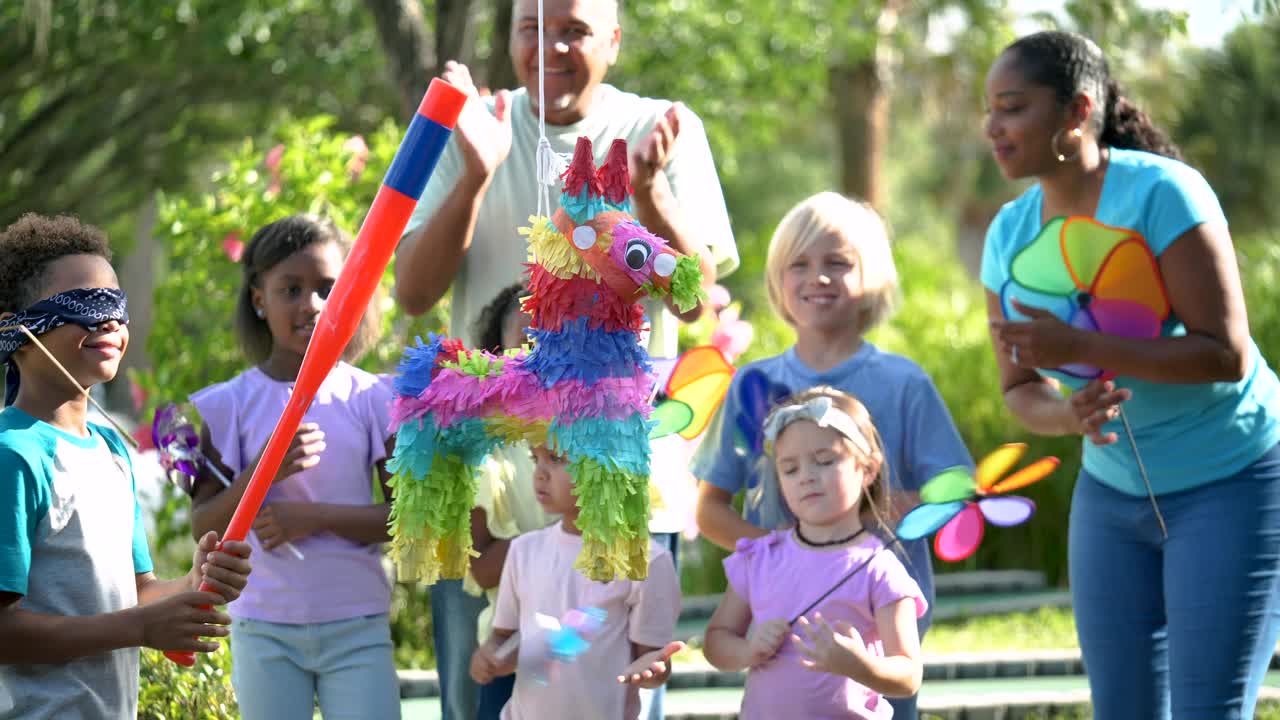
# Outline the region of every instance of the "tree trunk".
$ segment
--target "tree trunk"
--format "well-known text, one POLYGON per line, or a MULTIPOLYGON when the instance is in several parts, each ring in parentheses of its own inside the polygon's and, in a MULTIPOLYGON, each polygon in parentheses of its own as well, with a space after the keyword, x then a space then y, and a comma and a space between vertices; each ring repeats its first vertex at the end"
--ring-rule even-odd
POLYGON ((888 141, 890 110, 890 85, 892 77, 892 57, 887 39, 898 20, 901 2, 890 0, 885 2, 877 20, 873 48, 866 56, 835 63, 829 69, 829 89, 833 98, 836 127, 839 140, 841 190, 846 194, 862 199, 878 208, 882 207, 884 196, 881 173, 884 151, 888 141))
MULTIPOLYGON (((437 72, 438 63, 433 39, 429 32, 420 0, 365 0, 366 6, 372 14, 401 101, 400 116, 403 121, 413 116, 431 79, 437 72)), ((447 3, 441 3, 442 14, 447 3)))
MULTIPOLYGON (((438 64, 442 66, 447 61, 452 60, 470 65, 474 55, 474 26, 471 0, 437 0, 435 31, 438 64)), ((473 69, 473 80, 476 74, 473 69)))
POLYGON ((485 76, 487 86, 496 92, 499 89, 513 89, 518 82, 512 65, 510 50, 510 35, 513 18, 513 2, 509 0, 494 0, 494 21, 491 42, 491 52, 487 65, 485 76))

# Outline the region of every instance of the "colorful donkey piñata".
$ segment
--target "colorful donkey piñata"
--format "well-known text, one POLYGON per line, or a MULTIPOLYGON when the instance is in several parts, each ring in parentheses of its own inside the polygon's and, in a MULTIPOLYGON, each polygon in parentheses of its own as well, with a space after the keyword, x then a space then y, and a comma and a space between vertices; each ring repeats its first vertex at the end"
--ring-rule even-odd
POLYGON ((470 513, 475 503, 477 469, 495 445, 517 441, 546 446, 567 457, 579 508, 584 547, 575 567, 594 581, 647 576, 648 554, 650 400, 653 384, 647 353, 637 340, 645 322, 639 298, 669 294, 681 311, 694 307, 703 296, 697 258, 679 255, 632 217, 625 142, 615 139, 605 164, 596 170, 590 141, 580 137, 565 178, 560 208, 551 220, 537 216, 520 232, 528 236, 530 260, 524 310, 531 315, 530 347, 502 355, 464 349, 459 341, 435 336, 406 349, 398 372, 394 421, 399 424, 396 451, 389 465, 393 473, 392 554, 402 579, 461 578, 471 558, 470 513))

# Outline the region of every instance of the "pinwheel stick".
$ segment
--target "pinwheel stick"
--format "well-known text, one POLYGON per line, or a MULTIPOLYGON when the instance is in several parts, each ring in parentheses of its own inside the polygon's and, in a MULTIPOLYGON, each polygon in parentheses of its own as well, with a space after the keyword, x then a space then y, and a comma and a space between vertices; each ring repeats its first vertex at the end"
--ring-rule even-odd
MULTIPOLYGON (((788 625, 794 625, 800 618, 805 616, 850 579, 869 565, 883 548, 877 548, 869 558, 846 574, 834 584, 822 595, 789 621, 788 625)), ((895 536, 894 542, 898 542, 895 536)))
POLYGON ((1143 480, 1156 518, 1160 527, 1163 539, 1168 540, 1167 526, 1159 507, 1151 484, 1136 443, 1129 421, 1122 405, 1119 405, 1119 412, 1128 440, 1141 476, 1143 480))
MULTIPOLYGON (((230 487, 232 481, 212 462, 202 456, 200 459, 201 463, 219 480, 224 487, 230 487)), ((283 545, 298 561, 305 561, 305 555, 291 542, 286 541, 283 545)))

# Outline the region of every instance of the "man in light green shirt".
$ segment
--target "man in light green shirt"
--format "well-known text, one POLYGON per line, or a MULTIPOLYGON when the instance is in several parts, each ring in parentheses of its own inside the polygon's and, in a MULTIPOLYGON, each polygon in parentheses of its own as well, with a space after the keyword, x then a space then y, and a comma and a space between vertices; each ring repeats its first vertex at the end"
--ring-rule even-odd
MULTIPOLYGON (((407 228, 396 261, 396 298, 412 315, 428 311, 453 285, 450 334, 472 344, 469 332, 479 311, 503 288, 520 280, 527 261, 526 242, 517 232, 536 211, 539 189, 534 172, 538 136, 537 13, 535 0, 516 0, 511 46, 516 75, 525 86, 513 92, 501 91, 493 98, 479 98, 466 66, 449 62, 443 78, 473 94, 407 228)), ((578 136, 590 137, 601 164, 613 139, 624 138, 630 147, 634 210, 639 222, 683 253, 700 257, 706 285, 737 267, 738 258, 719 181, 701 120, 681 104, 637 96, 603 83, 605 73, 617 58, 621 36, 614 0, 569 1, 544 2, 547 136, 555 153, 571 153, 578 136)), ((677 321, 671 310, 651 301, 645 305, 652 327, 648 348, 653 357, 674 357, 677 352, 677 321)), ((558 207, 558 187, 551 192, 552 214, 558 207)))
MULTIPOLYGON (((481 99, 465 65, 449 62, 442 77, 472 95, 407 227, 396 259, 396 299, 407 312, 420 315, 435 305, 453 286, 449 334, 474 347, 470 331, 482 309, 504 288, 522 279, 528 257, 525 239, 518 232, 537 211, 540 190, 534 170, 539 137, 537 0, 515 0, 510 47, 515 72, 523 87, 481 99)), ((701 119, 681 104, 629 94, 603 82, 619 51, 621 38, 616 0, 543 0, 546 134, 553 152, 571 155, 578 136, 590 138, 601 165, 613 139, 624 138, 629 146, 633 212, 643 225, 683 254, 700 257, 706 288, 738 266, 738 257, 719 180, 701 119)), ((460 581, 443 581, 432 587, 433 630, 440 675, 443 717, 474 719, 476 690, 466 669, 475 646, 475 620, 484 602, 463 593, 460 581)), ((660 301, 644 301, 651 329, 647 349, 654 358, 674 358, 678 351, 678 316, 660 301)), ((551 188, 549 215, 559 208, 559 188, 551 188)), ((657 522, 650 530, 671 533, 681 528, 657 522)), ((661 717, 661 698, 647 699, 655 716, 661 717)), ((697 307, 679 319, 694 320, 702 309, 697 307)), ((653 477, 660 497, 665 496, 661 477, 653 477)), ((678 536, 669 533, 664 540, 674 546, 678 536)))

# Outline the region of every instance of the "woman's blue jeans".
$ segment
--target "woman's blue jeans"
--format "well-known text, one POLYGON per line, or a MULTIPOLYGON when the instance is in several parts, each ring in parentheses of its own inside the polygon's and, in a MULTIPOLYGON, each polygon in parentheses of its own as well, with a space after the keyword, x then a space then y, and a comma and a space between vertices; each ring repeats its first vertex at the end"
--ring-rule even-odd
POLYGON ((1245 720, 1252 718, 1260 684, 1272 658, 1280 631, 1280 449, 1279 445, 1236 476, 1184 491, 1156 497, 1169 530, 1164 540, 1148 498, 1121 494, 1082 471, 1074 490, 1069 529, 1070 582, 1079 638, 1090 685, 1096 720, 1170 719, 1245 720))

